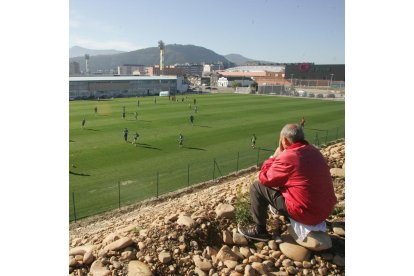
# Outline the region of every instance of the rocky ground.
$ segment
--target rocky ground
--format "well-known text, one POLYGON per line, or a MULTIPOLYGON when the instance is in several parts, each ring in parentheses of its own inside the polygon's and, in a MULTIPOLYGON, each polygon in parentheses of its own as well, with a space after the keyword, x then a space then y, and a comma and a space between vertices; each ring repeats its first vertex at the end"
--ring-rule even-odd
POLYGON ((312 251, 296 243, 287 233, 287 225, 283 217, 269 214, 268 227, 270 231, 278 228, 285 232, 282 236, 283 242, 278 244, 273 239, 266 243, 249 241, 237 233, 237 223, 235 217, 235 208, 237 200, 248 192, 248 188, 252 178, 257 174, 258 169, 254 168, 215 182, 206 183, 190 189, 165 196, 157 200, 142 203, 102 215, 89 218, 70 224, 69 257, 69 275, 76 275, 215 275, 345 275, 345 179, 344 175, 345 163, 345 142, 340 142, 321 149, 330 167, 338 202, 332 214, 327 221, 328 231, 332 244, 331 248, 320 251, 312 251))

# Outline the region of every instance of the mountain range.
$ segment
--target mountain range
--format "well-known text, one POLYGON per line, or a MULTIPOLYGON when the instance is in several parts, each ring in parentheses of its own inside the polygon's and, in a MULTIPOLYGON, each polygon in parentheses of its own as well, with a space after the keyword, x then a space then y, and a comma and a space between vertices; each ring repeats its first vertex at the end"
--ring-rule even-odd
POLYGON ((74 46, 69 49, 69 56, 70 58, 75 57, 84 57, 85 54, 89 54, 90 56, 103 55, 110 55, 114 54, 123 53, 123 51, 113 50, 97 50, 89 49, 78 46, 74 46))
MULTIPOLYGON (((148 66, 159 64, 159 47, 152 47, 133 51, 125 52, 114 50, 97 50, 89 49, 77 46, 74 46, 69 49, 70 57, 69 62, 79 62, 81 71, 85 71, 85 54, 90 54, 89 65, 91 72, 96 72, 99 70, 102 72, 110 72, 110 70, 116 70, 119 65, 128 64, 136 64, 148 66)), ((224 55, 220 55, 211 50, 199 46, 191 45, 170 44, 165 46, 165 65, 182 64, 199 64, 204 62, 209 64, 216 63, 222 63, 225 68, 241 65, 245 65, 272 64, 272 62, 254 60, 235 53, 224 55)))

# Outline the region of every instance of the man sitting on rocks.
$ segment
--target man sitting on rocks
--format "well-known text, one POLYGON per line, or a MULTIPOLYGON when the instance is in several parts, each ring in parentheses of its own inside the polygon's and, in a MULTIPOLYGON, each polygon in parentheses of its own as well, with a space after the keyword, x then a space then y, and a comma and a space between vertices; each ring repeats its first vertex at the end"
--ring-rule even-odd
MULTIPOLYGON (((286 124, 280 132, 279 146, 271 157, 264 162, 258 175, 258 179, 254 181, 250 187, 251 214, 256 225, 245 227, 239 226, 238 231, 247 238, 262 241, 266 241, 272 238, 267 231, 266 226, 268 206, 275 209, 288 220, 298 237, 302 240, 312 231, 326 231, 325 221, 331 213, 336 202, 336 198, 328 165, 320 151, 305 140, 303 128, 295 124, 286 124)), ((276 237, 280 233, 275 233, 276 237)))

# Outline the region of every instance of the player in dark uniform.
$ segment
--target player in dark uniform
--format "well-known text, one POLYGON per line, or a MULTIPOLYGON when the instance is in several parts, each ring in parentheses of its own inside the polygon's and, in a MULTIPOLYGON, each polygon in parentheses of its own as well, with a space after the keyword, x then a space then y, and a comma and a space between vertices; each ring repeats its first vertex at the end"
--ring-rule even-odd
POLYGON ((86 122, 85 118, 84 117, 81 123, 81 125, 82 129, 83 129, 86 122))
POLYGON ((133 145, 134 143, 136 147, 137 146, 137 142, 139 137, 139 134, 136 132, 135 131, 134 138, 133 138, 134 140, 133 145))
POLYGON ((194 117, 192 114, 190 117, 190 121, 193 126, 194 117))
POLYGON ((127 142, 128 134, 128 130, 126 127, 123 132, 125 142, 127 142))

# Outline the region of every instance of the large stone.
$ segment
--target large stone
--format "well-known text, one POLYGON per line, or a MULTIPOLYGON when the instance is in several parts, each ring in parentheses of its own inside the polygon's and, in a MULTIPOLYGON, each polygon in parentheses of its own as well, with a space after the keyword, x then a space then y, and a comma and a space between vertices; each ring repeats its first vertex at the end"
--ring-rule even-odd
POLYGON ((87 265, 90 265, 94 260, 93 251, 92 250, 85 252, 85 254, 83 256, 83 263, 87 265))
POLYGON ((237 266, 238 262, 237 261, 227 260, 225 262, 224 260, 224 265, 229 268, 232 269, 233 269, 237 266))
POLYGON ((291 236, 295 241, 298 244, 308 249, 315 251, 319 251, 331 248, 332 246, 332 241, 330 237, 326 232, 318 231, 311 231, 303 241, 300 240, 296 234, 291 226, 288 226, 288 231, 291 236))
POLYGON ((244 255, 242 254, 241 253, 239 247, 235 246, 233 246, 232 251, 240 257, 240 259, 244 259, 244 255))
POLYGON ((119 239, 119 237, 117 233, 110 233, 110 234, 106 236, 102 243, 103 244, 105 245, 114 241, 118 239, 119 239))
POLYGON ((247 239, 244 236, 237 232, 233 232, 233 240, 234 244, 239 245, 247 245, 248 243, 247 239))
POLYGON ((247 247, 241 247, 240 249, 240 253, 246 258, 247 258, 253 254, 251 253, 249 248, 247 247))
POLYGON ((232 205, 228 204, 224 204, 222 203, 218 205, 215 210, 216 213, 218 218, 222 217, 223 218, 234 218, 235 216, 235 209, 232 205))
POLYGON ((232 245, 233 243, 233 239, 230 231, 226 230, 224 230, 223 232, 222 230, 223 237, 223 241, 225 244, 232 245))
POLYGON ((108 276, 112 275, 111 271, 106 268, 98 259, 97 261, 93 262, 90 269, 90 273, 94 276, 108 276))
POLYGON ((269 248, 273 250, 277 250, 277 244, 275 240, 270 240, 268 243, 269 248))
POLYGON ((69 255, 73 256, 78 255, 83 255, 87 252, 90 251, 94 251, 92 250, 96 247, 93 245, 82 245, 84 246, 80 246, 70 249, 69 254, 69 255))
POLYGON ((191 228, 195 225, 195 221, 190 217, 186 216, 180 216, 177 221, 178 226, 179 225, 183 225, 191 228))
POLYGON ((302 261, 309 260, 311 253, 309 250, 302 246, 292 243, 288 242, 284 242, 279 245, 281 252, 289 258, 295 261, 302 261))
POLYGON ((249 265, 246 265, 244 272, 244 276, 255 276, 255 274, 256 274, 254 269, 251 265, 247 264, 249 265))
POLYGON ((345 169, 339 168, 331 168, 330 171, 332 177, 345 177, 345 169))
POLYGON ((195 265, 200 269, 208 272, 212 267, 212 265, 210 261, 208 260, 202 261, 199 255, 194 255, 193 260, 195 265))
POLYGON ((130 261, 128 265, 128 275, 131 276, 152 276, 153 274, 150 269, 148 265, 142 262, 133 260, 135 261, 130 261))
POLYGON ((158 258, 160 261, 161 262, 164 264, 169 263, 171 260, 171 254, 168 252, 163 251, 163 252, 160 253, 158 257, 158 258))
POLYGON ((209 246, 207 246, 206 248, 206 252, 209 256, 213 257, 211 256, 216 256, 218 252, 213 248, 209 246))
POLYGON ((123 237, 105 246, 104 250, 109 251, 118 251, 123 249, 133 244, 134 243, 132 239, 128 237, 123 237))
POLYGON ((94 245, 86 245, 82 246, 79 246, 75 248, 73 248, 69 251, 69 255, 72 256, 83 256, 82 259, 83 264, 90 265, 93 261, 94 260, 93 251, 95 247, 94 245))
POLYGON ((267 275, 269 271, 268 272, 267 266, 266 266, 259 262, 253 262, 251 265, 256 271, 260 273, 260 275, 267 275))
POLYGON ((235 253, 226 245, 224 245, 219 251, 216 256, 216 259, 220 261, 224 261, 229 260, 237 261, 240 257, 235 253))

